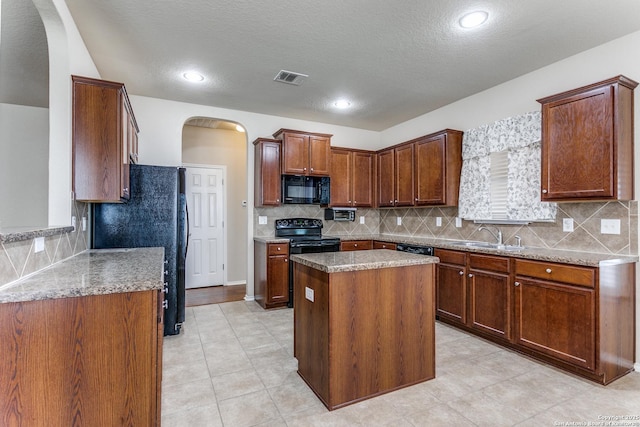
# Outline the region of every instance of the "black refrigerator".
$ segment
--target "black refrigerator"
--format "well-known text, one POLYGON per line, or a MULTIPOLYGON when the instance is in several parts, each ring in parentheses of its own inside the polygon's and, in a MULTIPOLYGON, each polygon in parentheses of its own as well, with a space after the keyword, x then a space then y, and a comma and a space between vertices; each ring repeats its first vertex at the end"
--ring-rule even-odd
POLYGON ((93 234, 92 245, 93 249, 144 247, 164 247, 165 251, 164 275, 165 287, 164 335, 178 335, 185 318, 185 263, 188 244, 188 214, 185 191, 185 168, 131 164, 130 169, 130 198, 125 204, 103 203, 93 205, 93 234))

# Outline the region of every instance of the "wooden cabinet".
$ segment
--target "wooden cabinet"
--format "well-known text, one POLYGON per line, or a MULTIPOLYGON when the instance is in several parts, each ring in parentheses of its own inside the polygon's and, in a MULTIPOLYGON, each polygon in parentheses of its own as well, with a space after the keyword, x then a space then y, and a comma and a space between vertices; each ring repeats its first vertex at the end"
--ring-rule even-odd
POLYGON ((329 176, 331 171, 330 166, 331 153, 330 152, 330 140, 332 135, 327 134, 311 133, 285 129, 281 129, 272 135, 276 139, 282 141, 282 174, 317 176, 329 176))
POLYGON ((160 426, 160 387, 162 364, 162 308, 160 292, 156 290, 0 304, 0 340, 3 344, 0 362, 0 389, 4 392, 0 403, 0 416, 3 425, 58 426, 86 425, 97 426, 160 426))
POLYGON ((132 160, 137 161, 137 138, 138 128, 123 84, 76 76, 72 76, 73 89, 72 124, 73 170, 73 189, 76 200, 91 202, 120 202, 129 198, 129 165, 132 160))
POLYGON ((512 267, 510 258, 475 254, 468 254, 469 267, 468 272, 469 315, 468 326, 483 333, 510 341, 512 340, 513 308, 513 298, 510 272, 512 267))
POLYGON ((466 325, 467 319, 466 253, 462 252, 440 249, 435 249, 435 256, 439 258, 440 262, 437 267, 436 294, 436 313, 440 319, 447 320, 451 323, 461 325, 466 325))
POLYGON ((397 244, 393 243, 378 241, 373 241, 373 249, 382 249, 397 250, 397 244))
POLYGON ((286 306, 289 301, 289 248, 288 243, 267 243, 255 241, 254 244, 254 275, 255 297, 256 301, 265 309, 286 306))
POLYGON ((414 206, 414 144, 403 144, 398 146, 380 151, 378 154, 378 207, 389 207, 414 206))
POLYGON ((538 100, 542 105, 542 162, 541 197, 543 201, 615 200, 630 200, 634 199, 633 176, 633 89, 639 84, 623 76, 619 76, 608 80, 538 100))
POLYGON ((340 148, 331 148, 331 201, 330 206, 339 207, 374 207, 375 152, 340 148))
POLYGON ((255 198, 254 202, 256 207, 267 206, 279 206, 281 203, 281 144, 278 140, 263 138, 258 138, 253 142, 255 153, 255 180, 254 184, 255 198))
POLYGON ((420 138, 414 141, 415 149, 415 206, 439 205, 450 206, 457 206, 462 159, 462 132, 448 129, 441 132, 420 138))
POLYGON ((340 243, 340 251, 368 250, 373 249, 373 242, 370 240, 355 240, 351 241, 344 241, 340 243))

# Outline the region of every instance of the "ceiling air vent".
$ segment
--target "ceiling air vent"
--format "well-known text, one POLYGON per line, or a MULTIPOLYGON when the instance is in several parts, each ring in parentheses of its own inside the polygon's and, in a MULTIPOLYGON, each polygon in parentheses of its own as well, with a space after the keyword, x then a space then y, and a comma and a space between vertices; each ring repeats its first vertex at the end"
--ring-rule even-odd
POLYGON ((280 82, 294 85, 298 86, 302 84, 304 80, 308 77, 308 75, 284 70, 282 70, 275 76, 274 80, 280 82))

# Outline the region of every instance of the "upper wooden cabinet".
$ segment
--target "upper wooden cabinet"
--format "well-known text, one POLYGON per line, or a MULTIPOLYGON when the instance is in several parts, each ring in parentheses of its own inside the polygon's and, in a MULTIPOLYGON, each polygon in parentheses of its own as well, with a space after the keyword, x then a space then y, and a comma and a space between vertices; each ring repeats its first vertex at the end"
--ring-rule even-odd
POLYGON ((633 89, 639 84, 623 76, 614 78, 538 100, 542 105, 542 162, 541 197, 543 201, 615 200, 630 200, 634 198, 633 177, 633 89))
POLYGON ((401 144, 378 152, 378 207, 387 207, 414 206, 414 144, 401 144))
POLYGON ((448 129, 441 132, 433 134, 414 140, 415 150, 415 206, 421 206, 436 205, 457 206, 462 159, 462 132, 448 129))
POLYGON ((124 84, 76 76, 72 76, 73 88, 73 128, 72 132, 73 158, 73 188, 76 200, 91 202, 120 202, 129 198, 129 165, 131 161, 137 161, 137 137, 138 129, 124 84))
POLYGON ((255 151, 255 172, 254 176, 255 180, 254 186, 255 194, 255 206, 277 206, 281 204, 281 144, 278 140, 263 138, 258 138, 253 142, 255 151))
POLYGON ((282 141, 282 174, 317 176, 330 176, 330 141, 332 135, 326 134, 311 133, 285 129, 281 129, 272 135, 275 138, 282 141))
POLYGON ((356 150, 340 148, 331 148, 331 201, 330 206, 343 207, 374 207, 374 200, 375 153, 368 151, 356 150))

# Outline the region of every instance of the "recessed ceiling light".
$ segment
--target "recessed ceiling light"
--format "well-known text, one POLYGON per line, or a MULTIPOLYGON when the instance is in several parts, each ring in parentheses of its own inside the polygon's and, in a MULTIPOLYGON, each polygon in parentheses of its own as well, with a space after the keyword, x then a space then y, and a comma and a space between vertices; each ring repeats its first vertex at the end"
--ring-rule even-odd
POLYGON ((197 72, 193 71, 189 71, 182 74, 183 78, 188 81, 193 82, 199 82, 204 81, 205 77, 201 74, 197 72))
POLYGON ((236 131, 243 133, 245 132, 245 130, 242 125, 236 124, 236 131))
POLYGON ((459 21, 460 26, 464 28, 473 28, 479 26, 485 22, 488 18, 488 13, 484 11, 474 11, 463 16, 459 21))
POLYGON ((350 101, 343 99, 341 99, 334 102, 334 106, 339 109, 345 109, 350 107, 351 106, 351 102, 348 102, 350 101))

